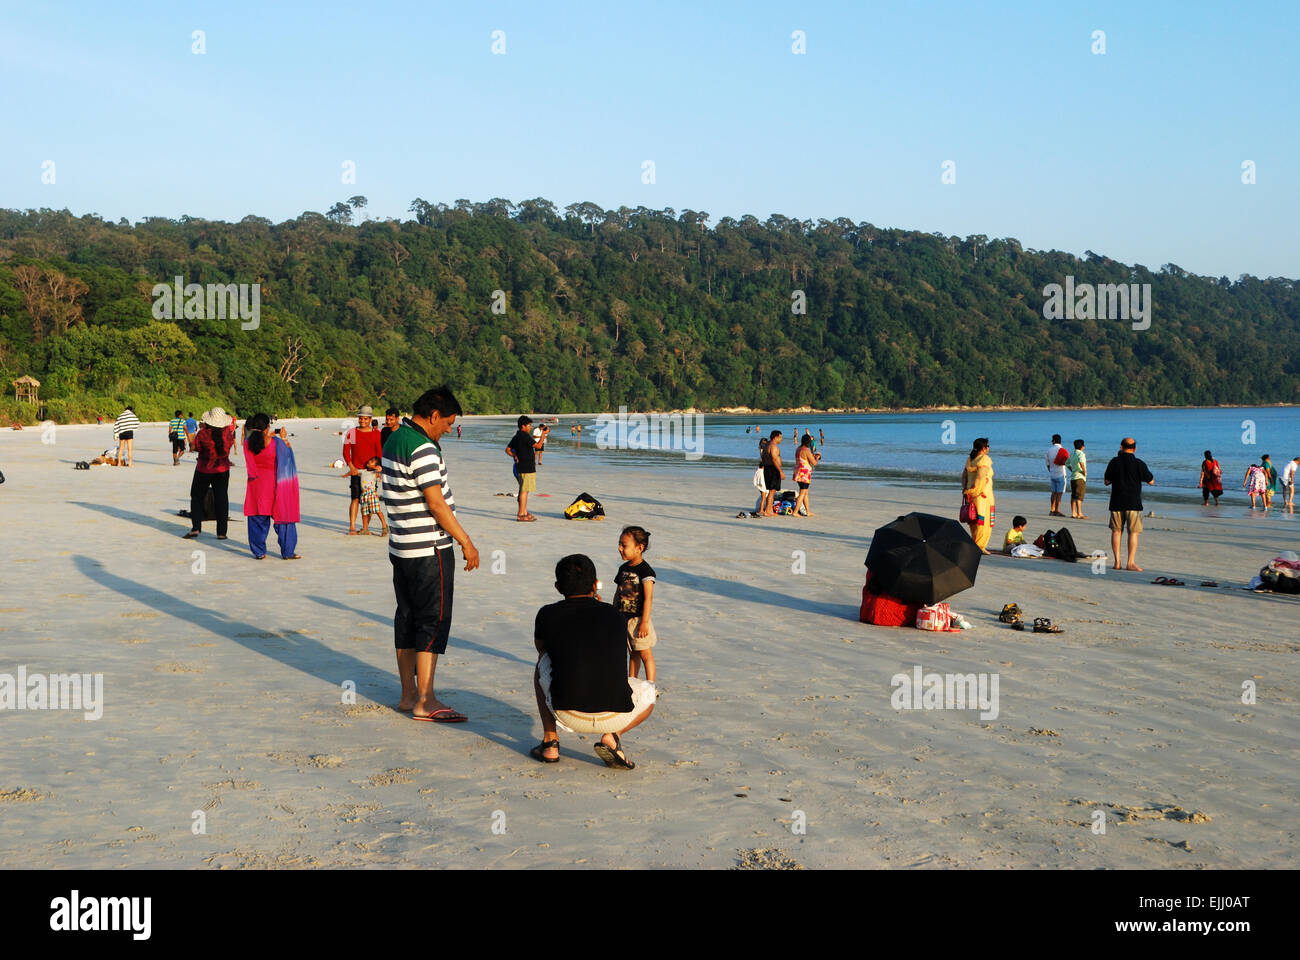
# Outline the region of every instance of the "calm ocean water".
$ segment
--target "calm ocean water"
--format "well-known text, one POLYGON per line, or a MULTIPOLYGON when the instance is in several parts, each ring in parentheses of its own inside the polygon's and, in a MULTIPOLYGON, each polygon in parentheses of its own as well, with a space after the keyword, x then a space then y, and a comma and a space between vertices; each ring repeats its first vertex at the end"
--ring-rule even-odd
MULTIPOLYGON (((1090 498, 1102 496, 1101 474, 1126 434, 1138 439, 1138 455, 1152 470, 1158 486, 1144 490, 1144 499, 1167 504, 1201 502, 1196 486, 1203 450, 1210 449, 1222 465, 1227 501, 1249 504, 1239 484, 1248 466, 1266 452, 1280 471, 1286 461, 1300 454, 1300 408, 1214 408, 846 414, 770 419, 724 415, 703 415, 702 459, 685 462, 681 451, 597 449, 595 418, 562 417, 553 427, 548 449, 632 464, 661 463, 671 458, 692 469, 732 469, 747 478, 757 461, 757 436, 781 429, 783 460, 792 461, 794 429, 824 432, 823 459, 815 476, 862 479, 895 484, 934 484, 954 489, 974 437, 989 437, 999 490, 1047 490, 1045 459, 1052 434, 1060 433, 1068 450, 1075 439, 1084 439, 1089 460, 1090 498), (568 433, 573 423, 582 423, 585 432, 579 448, 568 433)), ((491 434, 466 438, 505 445, 514 427, 503 420, 499 429, 491 422, 473 430, 491 434)))

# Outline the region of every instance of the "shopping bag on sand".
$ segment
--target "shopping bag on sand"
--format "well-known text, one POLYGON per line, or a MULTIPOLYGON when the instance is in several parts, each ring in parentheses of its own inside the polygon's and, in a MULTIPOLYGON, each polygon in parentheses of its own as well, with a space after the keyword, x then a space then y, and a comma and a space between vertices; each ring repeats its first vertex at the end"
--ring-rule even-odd
POLYGON ((923 606, 918 611, 915 622, 918 629, 937 631, 944 631, 949 629, 951 622, 951 613, 948 603, 939 603, 923 606))

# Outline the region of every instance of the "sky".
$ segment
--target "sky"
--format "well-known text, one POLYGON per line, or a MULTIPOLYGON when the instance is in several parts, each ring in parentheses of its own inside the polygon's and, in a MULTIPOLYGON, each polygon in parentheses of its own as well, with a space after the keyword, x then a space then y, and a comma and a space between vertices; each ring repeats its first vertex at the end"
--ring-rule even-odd
POLYGON ((546 3, 330 2, 0 2, 0 207, 68 209, 109 219, 188 216, 235 221, 251 213, 277 222, 363 194, 369 216, 409 218, 409 202, 546 198, 561 207, 574 202, 708 211, 714 224, 724 216, 827 218, 962 236, 1016 237, 1026 248, 1096 253, 1155 269, 1167 262, 1204 276, 1300 276, 1300 138, 1297 53, 1300 4, 1270 0, 1248 6, 1195 2, 786 2, 546 3), (1242 183, 1246 162, 1252 163, 1255 183, 1242 183), (355 166, 355 183, 343 183, 347 162, 355 166))

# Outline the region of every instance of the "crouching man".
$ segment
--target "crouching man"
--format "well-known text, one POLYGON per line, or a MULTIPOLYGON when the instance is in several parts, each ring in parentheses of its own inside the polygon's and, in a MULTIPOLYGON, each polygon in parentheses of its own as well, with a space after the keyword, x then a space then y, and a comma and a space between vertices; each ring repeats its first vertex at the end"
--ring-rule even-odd
POLYGON ((580 553, 564 557, 557 563, 555 587, 566 599, 540 608, 535 620, 535 645, 540 656, 535 673, 535 690, 544 732, 543 741, 530 751, 535 760, 550 763, 560 760, 557 727, 579 734, 602 734, 594 749, 607 766, 631 770, 635 765, 622 750, 620 736, 643 722, 653 710, 657 692, 653 683, 629 676, 626 621, 613 605, 603 603, 596 591, 596 570, 590 558, 580 553))

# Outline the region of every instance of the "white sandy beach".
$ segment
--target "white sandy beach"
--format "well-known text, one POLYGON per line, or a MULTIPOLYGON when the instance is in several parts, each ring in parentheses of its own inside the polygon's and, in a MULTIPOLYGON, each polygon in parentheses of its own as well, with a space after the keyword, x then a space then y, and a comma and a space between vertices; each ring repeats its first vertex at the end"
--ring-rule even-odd
MULTIPOLYGON (((1090 564, 986 558, 975 587, 950 601, 976 629, 947 635, 857 623, 868 538, 876 527, 914 508, 955 516, 954 492, 815 479, 812 519, 736 519, 753 506, 752 467, 732 474, 674 459, 659 467, 599 464, 585 451, 549 444, 529 525, 512 520, 505 421, 468 419, 465 433, 492 430, 499 445, 444 441, 459 516, 481 552, 482 569, 457 575, 451 645, 438 664, 438 696, 471 717, 464 725, 417 724, 398 712, 391 625, 394 605, 385 539, 345 537, 348 483, 326 464, 339 455, 337 421, 292 421, 304 506, 297 563, 251 560, 243 531, 243 461, 231 473, 231 540, 182 540, 194 455, 173 468, 162 424, 138 432, 136 468, 72 469, 108 445, 109 427, 59 427, 51 445, 38 429, 1 433, 0 673, 103 673, 104 716, 90 721, 77 711, 0 710, 0 865, 8 867, 732 867, 742 861, 810 867, 1294 867, 1300 864, 1300 600, 1239 590, 1268 559, 1297 544, 1300 524, 1225 507, 1217 518, 1147 519, 1139 557, 1147 573, 1093 572, 1090 564), (562 763, 543 766, 527 755, 542 733, 531 686, 535 610, 555 600, 553 565, 563 553, 588 552, 607 584, 619 563, 615 540, 625 522, 650 529, 661 696, 654 716, 624 739, 636 771, 610 771, 592 753, 593 737, 562 736, 562 763), (926 671, 999 675, 999 716, 983 721, 976 710, 893 710, 890 677, 920 666, 926 671), (1014 632, 995 619, 1006 601, 1064 626, 1061 636, 1014 632), (583 489, 602 499, 605 522, 565 522, 560 512, 583 489), (1188 581, 1182 589, 1149 584, 1160 573, 1188 581), (1258 703, 1242 704, 1242 683, 1256 682, 1258 703), (806 574, 791 574, 794 551, 806 552, 806 574), (356 683, 356 704, 341 702, 344 681, 356 683), (1095 810, 1106 812, 1106 833, 1091 831, 1095 810)), ((1015 512, 1028 515, 1030 537, 1064 521, 1046 516, 1047 491, 1036 497, 999 494, 996 546, 1015 512)), ((1083 552, 1109 548, 1104 492, 1092 488, 1086 521, 1066 521, 1083 552)))

